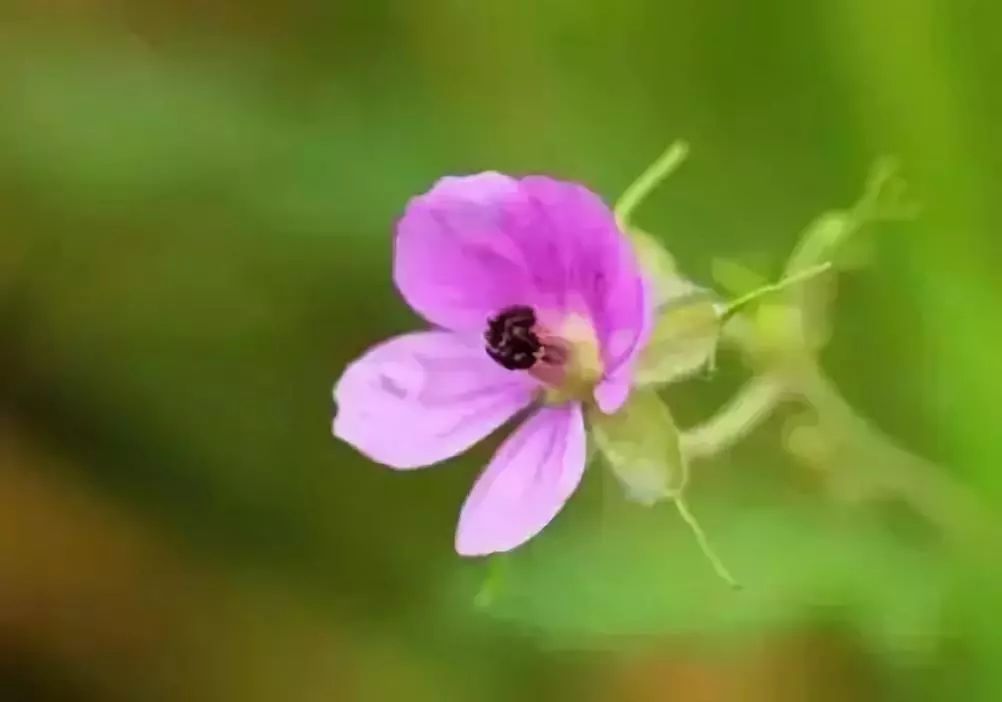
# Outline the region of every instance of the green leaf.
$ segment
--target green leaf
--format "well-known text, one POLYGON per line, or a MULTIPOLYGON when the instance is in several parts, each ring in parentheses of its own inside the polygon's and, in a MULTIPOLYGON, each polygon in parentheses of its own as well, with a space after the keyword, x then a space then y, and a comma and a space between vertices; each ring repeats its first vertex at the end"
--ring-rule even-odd
POLYGON ((717 302, 710 292, 693 287, 693 292, 670 302, 661 309, 648 344, 638 359, 634 375, 634 382, 639 386, 663 384, 680 380, 695 373, 711 363, 719 339, 721 322, 717 302))
POLYGON ((615 414, 607 415, 595 410, 590 418, 593 439, 618 480, 622 483, 630 499, 648 505, 677 494, 684 486, 686 471, 680 448, 678 430, 666 405, 653 390, 635 389, 626 405, 615 414))

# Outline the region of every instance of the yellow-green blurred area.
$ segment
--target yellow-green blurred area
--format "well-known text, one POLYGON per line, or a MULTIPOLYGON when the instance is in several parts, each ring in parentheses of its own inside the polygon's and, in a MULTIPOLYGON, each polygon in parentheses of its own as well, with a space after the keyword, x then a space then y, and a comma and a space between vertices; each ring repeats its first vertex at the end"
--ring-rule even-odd
MULTIPOLYGON (((857 500, 854 479, 880 468, 853 454, 820 476, 784 451, 785 409, 732 450, 694 467, 689 502, 744 589, 734 593, 716 579, 675 512, 609 499, 600 466, 593 466, 568 508, 539 538, 510 556, 489 603, 474 604, 487 566, 454 555, 453 531, 460 504, 492 446, 431 470, 397 473, 370 463, 330 437, 331 385, 347 362, 384 337, 420 326, 392 288, 390 261, 394 222, 407 201, 442 175, 481 171, 542 172, 585 183, 611 200, 675 137, 690 141, 691 159, 637 214, 638 223, 667 244, 688 276, 708 286, 715 259, 736 259, 774 278, 807 222, 824 210, 854 202, 873 160, 895 154, 923 210, 918 218, 874 231, 871 264, 841 278, 832 341, 820 361, 856 410, 908 449, 930 459, 992 519, 1002 502, 1000 379, 1002 132, 1000 5, 976 0, 661 0, 203 0, 12 0, 0 5, 0 701, 563 700, 1002 700, 1002 548, 995 525, 962 539, 894 498, 857 500)), ((723 354, 716 374, 671 387, 665 395, 682 427, 708 416, 747 374, 737 356, 723 354)))

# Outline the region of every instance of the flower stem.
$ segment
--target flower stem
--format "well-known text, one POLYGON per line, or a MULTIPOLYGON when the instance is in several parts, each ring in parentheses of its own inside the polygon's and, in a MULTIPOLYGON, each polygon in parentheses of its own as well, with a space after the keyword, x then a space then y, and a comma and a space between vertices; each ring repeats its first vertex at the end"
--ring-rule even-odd
POLYGON ((770 374, 755 375, 743 388, 736 392, 732 399, 709 419, 698 425, 681 431, 680 442, 684 457, 689 460, 708 458, 723 452, 747 436, 769 416, 790 394, 781 379, 770 374))
POLYGON ((679 494, 674 500, 677 509, 682 519, 691 529, 701 550, 719 577, 723 580, 733 589, 738 590, 743 588, 735 579, 711 547, 706 536, 698 522, 689 509, 683 497, 679 494))
POLYGON ((614 206, 614 211, 617 221, 623 229, 627 228, 634 210, 646 199, 655 188, 681 165, 687 156, 689 148, 687 143, 683 141, 676 141, 627 188, 614 206))
POLYGON ((758 288, 732 301, 726 305, 720 314, 721 320, 725 321, 752 303, 766 296, 780 292, 824 273, 832 268, 831 262, 825 262, 792 274, 775 283, 758 288))
POLYGON ((474 605, 479 608, 486 608, 495 604, 504 586, 507 572, 507 564, 503 555, 493 555, 486 562, 487 573, 479 589, 474 598, 474 605))

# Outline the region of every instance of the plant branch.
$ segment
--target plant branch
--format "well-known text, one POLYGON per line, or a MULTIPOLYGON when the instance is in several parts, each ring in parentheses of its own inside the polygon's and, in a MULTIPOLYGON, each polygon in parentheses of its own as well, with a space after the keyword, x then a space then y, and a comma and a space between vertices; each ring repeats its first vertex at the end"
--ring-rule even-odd
POLYGON ((744 438, 769 417, 772 413, 789 395, 783 383, 777 376, 759 375, 752 379, 734 395, 728 403, 703 423, 680 432, 681 449, 685 458, 693 460, 712 457, 726 450, 744 438))
POLYGON ((614 206, 614 213, 617 221, 624 230, 628 230, 632 215, 635 210, 650 194, 653 190, 682 164, 687 156, 689 148, 687 143, 682 141, 676 141, 627 188, 614 206))
POLYGON ((997 535, 998 529, 994 519, 972 492, 953 479, 945 468, 902 447, 857 413, 816 365, 812 365, 799 377, 798 390, 802 397, 815 411, 824 434, 850 452, 867 458, 867 473, 859 478, 873 493, 900 500, 941 531, 965 541, 971 536, 984 531, 987 524, 997 535))
POLYGON ((737 590, 741 589, 741 585, 732 575, 710 544, 708 538, 697 520, 690 510, 682 494, 674 497, 674 502, 681 518, 691 530, 696 539, 698 545, 704 556, 709 562, 718 576, 733 589, 737 590))

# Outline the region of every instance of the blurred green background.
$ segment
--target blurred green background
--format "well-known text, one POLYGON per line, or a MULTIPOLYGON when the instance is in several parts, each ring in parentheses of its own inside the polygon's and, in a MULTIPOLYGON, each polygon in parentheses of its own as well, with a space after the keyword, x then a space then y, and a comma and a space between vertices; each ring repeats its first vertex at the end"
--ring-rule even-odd
MULTIPOLYGON (((0 5, 0 700, 24 700, 875 700, 1002 699, 1002 578, 999 541, 959 544, 892 500, 861 504, 833 497, 825 482, 784 453, 782 413, 730 453, 697 468, 690 502, 746 590, 735 595, 717 581, 671 509, 609 503, 595 469, 563 515, 541 537, 512 555, 494 606, 473 605, 486 566, 456 557, 451 541, 460 503, 491 446, 439 468, 401 475, 369 463, 329 436, 330 387, 345 364, 375 341, 420 324, 395 295, 390 276, 391 234, 406 200, 444 174, 480 171, 543 172, 587 183, 611 201, 672 138, 688 139, 693 157, 639 214, 695 280, 709 285, 712 260, 727 256, 775 276, 803 226, 821 211, 853 202, 874 158, 896 154, 924 210, 918 221, 888 227, 875 240, 874 264, 842 281, 833 342, 821 360, 850 402, 903 445, 938 462, 993 515, 1002 501, 999 377, 1002 136, 1000 5, 974 0, 697 1, 247 0, 9 0, 0 5)), ((666 395, 683 426, 708 415, 746 374, 735 357, 723 356, 718 375, 672 387, 666 395)))

